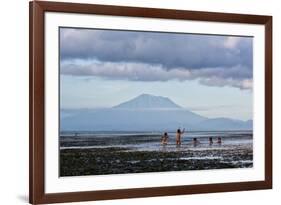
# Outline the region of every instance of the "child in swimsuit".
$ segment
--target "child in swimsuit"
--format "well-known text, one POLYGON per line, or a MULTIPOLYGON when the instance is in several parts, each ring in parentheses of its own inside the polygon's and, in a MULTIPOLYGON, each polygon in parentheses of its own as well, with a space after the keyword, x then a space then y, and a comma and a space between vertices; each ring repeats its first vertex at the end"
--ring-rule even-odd
POLYGON ((168 141, 168 135, 166 131, 164 134, 165 135, 163 135, 161 140, 161 144, 166 145, 168 141))

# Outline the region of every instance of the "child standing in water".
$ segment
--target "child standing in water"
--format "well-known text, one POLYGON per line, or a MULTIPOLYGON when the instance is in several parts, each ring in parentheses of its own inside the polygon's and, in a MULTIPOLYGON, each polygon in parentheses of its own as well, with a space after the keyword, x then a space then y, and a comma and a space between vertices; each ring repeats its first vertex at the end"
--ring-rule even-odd
POLYGON ((209 137, 209 145, 212 145, 213 143, 213 138, 211 137, 209 137))
POLYGON ((193 138, 193 146, 195 147, 200 143, 198 139, 196 138, 197 137, 193 138))
POLYGON ((168 135, 166 131, 162 137, 161 142, 162 145, 167 145, 168 139, 168 135))
POLYGON ((184 128, 182 132, 179 128, 176 133, 176 145, 181 145, 181 136, 185 131, 185 130, 184 128))

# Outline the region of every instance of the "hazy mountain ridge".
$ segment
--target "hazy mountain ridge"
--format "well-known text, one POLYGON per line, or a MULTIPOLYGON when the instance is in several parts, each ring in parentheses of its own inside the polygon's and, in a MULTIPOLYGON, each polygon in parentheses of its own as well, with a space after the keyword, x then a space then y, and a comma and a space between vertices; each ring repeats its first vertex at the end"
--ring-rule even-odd
POLYGON ((137 97, 113 107, 114 108, 136 109, 152 109, 152 108, 156 109, 167 108, 165 109, 172 108, 170 109, 176 108, 174 109, 181 108, 181 107, 169 99, 170 98, 159 96, 155 96, 147 94, 142 94, 137 97))
POLYGON ((74 130, 81 131, 85 130, 90 131, 150 131, 173 130, 177 129, 179 127, 185 128, 189 130, 252 130, 252 120, 246 121, 237 120, 226 118, 209 118, 199 115, 181 107, 168 98, 159 96, 155 96, 146 94, 143 94, 133 99, 125 102, 111 108, 95 109, 62 109, 60 119, 61 117, 61 131, 74 130))

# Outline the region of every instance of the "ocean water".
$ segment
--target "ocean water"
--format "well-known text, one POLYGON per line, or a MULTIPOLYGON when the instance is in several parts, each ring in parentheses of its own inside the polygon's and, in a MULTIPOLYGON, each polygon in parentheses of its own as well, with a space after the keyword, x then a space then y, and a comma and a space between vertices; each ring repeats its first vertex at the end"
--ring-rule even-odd
POLYGON ((61 132, 60 139, 60 149, 85 149, 98 148, 117 147, 128 148, 129 150, 148 151, 175 151, 181 149, 197 150, 228 149, 232 149, 236 147, 252 147, 253 141, 253 136, 252 131, 195 131, 191 132, 186 132, 182 135, 181 142, 182 142, 181 146, 176 146, 175 136, 176 132, 168 132, 168 145, 161 145, 161 139, 162 133, 158 132, 61 132), (218 137, 222 138, 222 143, 218 144, 218 137), (199 143, 195 144, 193 142, 193 138, 197 139, 199 143), (213 140, 213 144, 208 143, 211 136, 213 140))

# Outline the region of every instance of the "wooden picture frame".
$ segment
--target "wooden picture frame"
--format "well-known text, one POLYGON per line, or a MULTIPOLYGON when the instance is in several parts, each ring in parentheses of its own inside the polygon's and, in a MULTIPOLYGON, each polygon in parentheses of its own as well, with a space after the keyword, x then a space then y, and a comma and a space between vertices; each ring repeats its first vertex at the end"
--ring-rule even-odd
POLYGON ((119 199, 126 198, 146 197, 176 195, 235 191, 265 189, 272 189, 272 17, 268 16, 237 14, 207 12, 176 10, 148 8, 127 7, 86 4, 32 1, 29 6, 30 33, 29 38, 30 51, 29 55, 30 69, 29 79, 30 85, 30 101, 29 110, 30 120, 29 159, 30 163, 29 168, 29 197, 30 203, 35 204, 97 200, 119 199), (53 12, 103 15, 133 17, 149 18, 183 20, 190 20, 212 22, 239 23, 261 25, 265 26, 265 66, 265 134, 264 132, 265 142, 264 146, 265 152, 265 179, 261 181, 222 183, 172 186, 141 188, 109 190, 87 191, 63 193, 45 193, 45 168, 44 158, 46 150, 44 145, 45 127, 45 80, 44 76, 45 70, 45 60, 44 55, 45 51, 44 38, 44 18, 45 12, 53 12))

